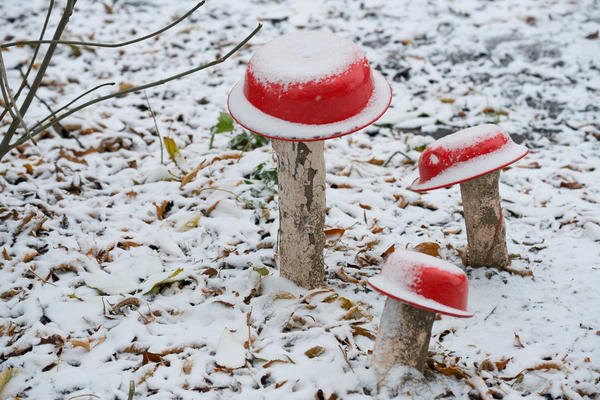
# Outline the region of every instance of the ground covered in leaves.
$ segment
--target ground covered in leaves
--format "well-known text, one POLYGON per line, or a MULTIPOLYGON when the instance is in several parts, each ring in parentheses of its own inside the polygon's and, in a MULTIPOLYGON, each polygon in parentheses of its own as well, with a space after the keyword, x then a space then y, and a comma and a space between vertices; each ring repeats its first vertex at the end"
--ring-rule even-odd
MULTIPOLYGON (((223 1, 210 1, 187 21, 155 39, 122 49, 61 47, 50 67, 39 96, 55 109, 97 84, 112 81, 121 87, 146 82, 208 61, 225 52, 263 20, 266 25, 252 43, 227 63, 183 80, 90 108, 7 156, 0 165, 0 378, 2 399, 367 399, 375 396, 377 386, 368 361, 384 299, 364 284, 393 248, 421 248, 459 265, 466 241, 458 186, 421 196, 405 189, 417 175, 415 161, 424 145, 445 134, 479 122, 499 123, 531 149, 531 154, 501 174, 501 188, 513 271, 466 269, 471 279, 470 304, 477 314, 471 319, 441 318, 435 321, 427 370, 424 379, 392 379, 379 398, 436 399, 597 399, 600 395, 600 223, 599 10, 595 1, 416 2, 356 1, 223 1), (330 29, 361 44, 373 65, 388 77, 394 92, 392 107, 376 127, 326 143, 327 181, 327 288, 306 292, 278 278, 276 263, 277 214, 276 171, 270 144, 233 126, 224 113, 228 91, 241 76, 254 47, 285 32, 301 29, 330 29)), ((192 7, 193 1, 79 2, 65 38, 114 42, 151 32, 192 7)), ((2 2, 0 36, 4 41, 37 37, 47 2, 2 2)), ((26 47, 3 52, 12 85, 16 85, 33 49, 26 47)), ((48 111, 38 102, 29 117, 32 122, 48 111)))

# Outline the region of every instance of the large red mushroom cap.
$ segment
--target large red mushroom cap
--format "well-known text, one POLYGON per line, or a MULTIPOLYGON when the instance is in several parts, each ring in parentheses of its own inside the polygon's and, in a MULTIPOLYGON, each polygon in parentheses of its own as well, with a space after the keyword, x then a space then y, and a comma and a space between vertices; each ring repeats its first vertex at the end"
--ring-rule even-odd
POLYGON ((409 188, 414 191, 421 192, 451 186, 455 184, 470 180, 502 168, 519 160, 528 153, 528 149, 524 146, 516 144, 505 130, 495 124, 484 124, 462 130, 439 139, 427 146, 421 155, 418 162, 419 178, 415 180, 409 188))
POLYGON ((473 316, 473 312, 467 310, 468 296, 468 279, 465 273, 458 267, 441 259, 417 252, 407 251, 396 251, 388 257, 381 270, 380 274, 370 278, 368 282, 374 289, 391 298, 418 308, 447 315, 466 318, 473 316))
POLYGON ((371 68, 362 50, 351 41, 327 32, 313 31, 299 31, 278 38, 262 46, 251 58, 244 77, 231 91, 228 102, 229 112, 238 123, 256 134, 280 140, 301 141, 323 140, 352 133, 369 125, 380 117, 388 107, 391 100, 391 89, 381 74, 371 68))

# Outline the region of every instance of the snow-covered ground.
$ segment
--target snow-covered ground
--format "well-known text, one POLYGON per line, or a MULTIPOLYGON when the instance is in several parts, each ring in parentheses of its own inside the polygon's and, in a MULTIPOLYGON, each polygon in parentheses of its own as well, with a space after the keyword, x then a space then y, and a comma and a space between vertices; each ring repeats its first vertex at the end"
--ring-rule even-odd
MULTIPOLYGON (((416 160, 423 145, 458 128, 484 122, 499 123, 531 149, 531 154, 501 174, 501 186, 513 272, 470 268, 472 320, 443 317, 434 323, 429 369, 424 380, 395 377, 378 398, 593 399, 600 398, 600 38, 600 6, 597 1, 323 1, 295 0, 269 1, 211 0, 188 20, 156 39, 120 49, 60 48, 39 93, 55 109, 99 82, 143 83, 204 63, 227 51, 263 20, 264 28, 245 49, 220 66, 146 92, 162 136, 174 138, 181 152, 180 166, 188 173, 200 166, 194 179, 182 185, 177 178, 183 174, 166 156, 162 167, 160 143, 143 92, 97 105, 64 122, 76 139, 54 133, 9 155, 0 163, 0 252, 0 372, 10 368, 13 376, 0 394, 5 399, 127 399, 132 380, 135 399, 366 399, 376 397, 375 379, 368 362, 384 298, 364 285, 367 278, 379 270, 385 250, 437 241, 443 258, 461 266, 458 250, 466 244, 458 186, 420 195, 405 190, 417 175, 416 166, 399 153, 384 164, 397 150, 416 160), (357 42, 393 86, 393 103, 380 125, 352 135, 326 142, 328 229, 332 229, 326 250, 327 288, 307 292, 279 279, 274 256, 277 231, 277 196, 269 174, 255 172, 275 168, 270 144, 242 152, 230 149, 230 139, 241 132, 218 134, 209 150, 210 129, 226 106, 227 92, 242 75, 253 48, 277 36, 298 29, 328 29, 357 42)), ((193 1, 129 1, 91 2, 80 0, 64 38, 115 42, 153 31, 193 6, 193 1)), ((1 40, 35 38, 44 15, 46 1, 1 2, 1 40)), ((13 88, 32 51, 28 47, 3 52, 13 88)), ((45 107, 36 102, 28 121, 45 115, 45 107)))

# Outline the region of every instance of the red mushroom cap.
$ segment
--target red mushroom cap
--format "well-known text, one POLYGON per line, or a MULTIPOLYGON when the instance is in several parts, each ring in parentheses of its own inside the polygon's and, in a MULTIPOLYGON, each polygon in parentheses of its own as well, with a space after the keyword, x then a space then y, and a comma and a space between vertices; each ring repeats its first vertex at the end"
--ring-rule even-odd
POLYGON ((473 316, 473 312, 467 310, 468 296, 468 279, 464 271, 452 264, 435 257, 413 251, 394 251, 388 258, 384 264, 379 275, 370 278, 368 282, 374 289, 387 296, 415 307, 452 316, 465 318, 473 316))
POLYGON ((419 158, 419 178, 413 182, 409 189, 420 192, 446 187, 472 179, 500 169, 520 159, 528 153, 528 149, 524 146, 514 143, 506 131, 494 124, 485 124, 465 129, 444 137, 428 145, 419 158))
POLYGON ((230 112, 236 121, 252 132, 275 139, 298 141, 321 140, 348 134, 363 128, 375 121, 385 112, 391 100, 391 89, 379 72, 372 70, 362 50, 352 42, 329 33, 313 31, 300 31, 280 37, 266 44, 256 52, 249 62, 244 78, 231 91, 228 102, 230 112))

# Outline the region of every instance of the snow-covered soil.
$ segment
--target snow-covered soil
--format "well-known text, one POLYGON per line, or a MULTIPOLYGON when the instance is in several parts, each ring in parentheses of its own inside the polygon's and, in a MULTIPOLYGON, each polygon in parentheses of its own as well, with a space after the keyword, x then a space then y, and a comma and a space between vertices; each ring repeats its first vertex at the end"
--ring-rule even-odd
MULTIPOLYGON (((164 155, 143 92, 97 105, 65 121, 65 138, 53 131, 6 157, 0 165, 0 253, 0 369, 13 375, 0 396, 9 399, 128 399, 131 387, 134 399, 364 399, 376 397, 376 382, 368 363, 384 298, 366 286, 366 279, 380 269, 386 250, 437 241, 442 258, 461 266, 459 251, 466 243, 458 186, 421 195, 406 190, 417 174, 415 164, 399 152, 415 161, 424 144, 460 128, 483 122, 497 122, 531 149, 532 153, 501 174, 501 186, 513 272, 466 268, 471 281, 470 307, 477 313, 470 319, 443 317, 434 323, 429 366, 424 379, 406 379, 396 373, 378 398, 421 399, 580 399, 600 397, 600 94, 600 8, 597 1, 325 1, 293 0, 271 1, 211 0, 189 19, 160 37, 122 49, 61 48, 49 69, 40 95, 55 109, 100 82, 143 83, 204 63, 225 52, 263 20, 265 26, 251 44, 223 65, 146 92, 162 136, 173 138, 180 150, 179 167, 196 175, 180 182, 183 172, 164 155), (209 150, 210 129, 226 106, 227 92, 242 75, 253 48, 273 38, 300 28, 330 30, 357 42, 393 86, 393 106, 376 126, 355 134, 326 142, 328 216, 327 288, 307 292, 279 279, 274 256, 277 231, 277 195, 268 173, 275 167, 270 145, 242 151, 230 149, 230 140, 242 130, 217 135, 209 150)), ((193 6, 192 0, 89 2, 80 0, 64 38, 114 42, 151 32, 193 6)), ((37 37, 47 1, 0 2, 1 39, 37 37)), ((3 52, 13 88, 33 50, 27 47, 3 52)), ((47 112, 38 101, 27 117, 32 123, 47 112)))

